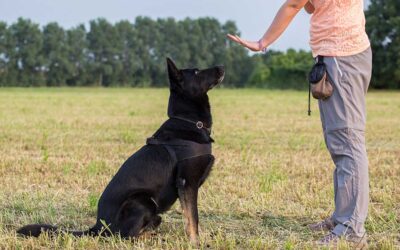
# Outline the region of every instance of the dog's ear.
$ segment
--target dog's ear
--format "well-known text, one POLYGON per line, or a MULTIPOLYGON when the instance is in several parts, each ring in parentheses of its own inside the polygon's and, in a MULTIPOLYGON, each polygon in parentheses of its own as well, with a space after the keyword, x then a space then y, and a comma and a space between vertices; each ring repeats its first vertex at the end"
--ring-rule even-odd
POLYGON ((182 80, 182 74, 179 69, 178 69, 173 61, 169 58, 166 59, 167 61, 168 74, 169 78, 171 87, 175 84, 180 84, 182 80))

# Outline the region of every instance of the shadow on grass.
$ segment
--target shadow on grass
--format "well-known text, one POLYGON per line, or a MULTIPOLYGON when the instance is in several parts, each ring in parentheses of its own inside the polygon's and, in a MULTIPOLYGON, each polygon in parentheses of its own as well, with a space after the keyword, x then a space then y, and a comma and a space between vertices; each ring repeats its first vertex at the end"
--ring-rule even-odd
POLYGON ((262 225, 266 227, 267 228, 274 230, 278 229, 281 230, 299 231, 303 231, 308 228, 307 227, 307 226, 310 222, 309 218, 303 217, 293 217, 277 215, 268 214, 262 216, 262 225))
POLYGON ((200 213, 200 221, 203 220, 203 223, 212 224, 230 230, 253 232, 250 234, 257 234, 264 233, 273 235, 279 238, 285 238, 293 234, 297 235, 297 237, 308 240, 312 239, 316 237, 320 237, 320 235, 312 232, 308 227, 308 225, 314 222, 308 217, 276 215, 268 213, 254 215, 244 214, 234 214, 214 213, 210 212, 206 213, 200 213))
POLYGON ((280 238, 291 235, 292 234, 296 234, 298 238, 307 241, 320 237, 320 235, 312 232, 308 227, 309 224, 314 223, 307 217, 291 216, 287 216, 268 214, 262 215, 262 226, 268 231, 280 238))

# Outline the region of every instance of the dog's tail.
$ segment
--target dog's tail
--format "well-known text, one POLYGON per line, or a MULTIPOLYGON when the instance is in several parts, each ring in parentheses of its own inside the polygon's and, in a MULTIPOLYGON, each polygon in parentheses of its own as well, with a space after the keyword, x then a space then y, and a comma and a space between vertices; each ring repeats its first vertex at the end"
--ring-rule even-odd
POLYGON ((17 233, 24 236, 29 237, 39 237, 39 235, 46 232, 52 234, 67 233, 77 237, 88 236, 94 236, 98 235, 98 231, 93 229, 91 229, 84 231, 78 231, 62 230, 58 228, 55 226, 44 224, 30 224, 32 225, 27 225, 17 230, 17 233))

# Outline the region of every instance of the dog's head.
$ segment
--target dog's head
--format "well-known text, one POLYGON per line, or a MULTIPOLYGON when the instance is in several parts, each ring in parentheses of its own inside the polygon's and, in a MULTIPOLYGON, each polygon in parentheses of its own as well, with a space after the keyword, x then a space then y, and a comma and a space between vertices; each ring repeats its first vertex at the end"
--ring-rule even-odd
POLYGON ((206 69, 200 70, 196 68, 188 69, 178 69, 173 61, 169 58, 167 58, 168 76, 169 76, 170 86, 171 92, 178 94, 183 95, 189 98, 196 98, 201 97, 207 95, 208 91, 217 85, 222 82, 225 74, 224 66, 218 66, 206 69))

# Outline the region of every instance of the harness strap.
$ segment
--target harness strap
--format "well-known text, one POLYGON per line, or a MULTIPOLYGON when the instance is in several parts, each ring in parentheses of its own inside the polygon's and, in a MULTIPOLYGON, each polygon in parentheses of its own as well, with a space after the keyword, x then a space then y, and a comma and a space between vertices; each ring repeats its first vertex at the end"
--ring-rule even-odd
POLYGON ((150 145, 160 145, 165 146, 163 147, 167 150, 171 157, 173 162, 175 163, 179 161, 176 152, 175 154, 175 150, 170 146, 162 144, 156 144, 154 141, 149 143, 149 139, 147 139, 147 144, 150 145))
POLYGON ((212 153, 211 148, 211 144, 202 144, 187 140, 177 139, 170 140, 166 141, 159 140, 155 138, 148 138, 146 144, 149 145, 160 145, 164 146, 174 160, 178 161, 177 162, 205 155, 209 155, 212 153))

